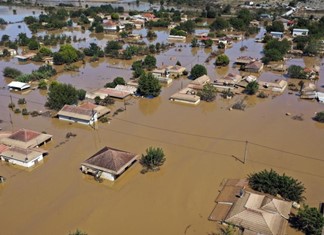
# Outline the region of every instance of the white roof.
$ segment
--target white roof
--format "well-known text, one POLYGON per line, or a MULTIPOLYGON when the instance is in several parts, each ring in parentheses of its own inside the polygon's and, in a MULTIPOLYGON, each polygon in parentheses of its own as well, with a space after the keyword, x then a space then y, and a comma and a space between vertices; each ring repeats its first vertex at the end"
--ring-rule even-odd
POLYGON ((30 85, 26 83, 15 81, 14 81, 8 84, 9 89, 10 88, 19 89, 21 90, 26 89, 30 87, 30 85))
POLYGON ((293 29, 294 33, 295 31, 299 32, 297 31, 302 32, 308 32, 310 30, 306 29, 298 29, 297 28, 293 29))

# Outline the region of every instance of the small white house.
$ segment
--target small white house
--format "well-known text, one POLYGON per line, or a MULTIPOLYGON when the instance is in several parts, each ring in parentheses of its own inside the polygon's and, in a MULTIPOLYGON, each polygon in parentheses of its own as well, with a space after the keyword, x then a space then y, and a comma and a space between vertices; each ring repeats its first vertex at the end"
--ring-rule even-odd
POLYGON ((283 32, 276 32, 272 31, 271 33, 270 31, 270 34, 273 38, 278 39, 284 38, 282 37, 284 36, 283 32))
POLYGON ((32 167, 39 163, 39 162, 43 160, 43 156, 44 152, 40 150, 36 149, 29 149, 31 148, 25 149, 17 147, 11 147, 1 153, 0 152, 0 156, 1 160, 10 163, 14 165, 18 165, 24 167, 28 167, 26 168, 32 167))
POLYGON ((300 36, 308 36, 309 30, 307 29, 293 29, 292 37, 293 35, 293 37, 300 36))
POLYGON ((30 88, 30 85, 26 83, 15 81, 12 82, 8 84, 9 89, 20 90, 20 91, 30 88))

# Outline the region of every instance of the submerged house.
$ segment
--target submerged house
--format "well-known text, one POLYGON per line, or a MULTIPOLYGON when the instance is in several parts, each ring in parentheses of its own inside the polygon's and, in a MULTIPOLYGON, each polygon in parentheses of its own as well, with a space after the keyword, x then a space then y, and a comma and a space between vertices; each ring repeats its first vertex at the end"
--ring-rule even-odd
POLYGON ((10 163, 14 165, 17 165, 28 168, 37 165, 41 160, 42 162, 44 155, 48 153, 47 152, 40 149, 32 148, 27 148, 27 149, 16 147, 11 147, 6 150, 2 152, 0 152, 0 156, 1 160, 10 163))
POLYGON ((250 63, 242 66, 241 69, 246 72, 256 73, 260 73, 262 70, 264 66, 265 65, 261 62, 259 61, 254 61, 250 63))
POLYGON ((0 143, 8 146, 12 146, 22 148, 36 148, 52 140, 52 135, 42 133, 26 129, 21 129, 6 137, 0 139, 0 143))
POLYGON ((30 85, 27 83, 25 83, 17 81, 14 81, 10 83, 9 82, 8 87, 9 89, 18 90, 20 91, 30 88, 30 85))
POLYGON ((189 104, 193 104, 195 105, 199 103, 200 101, 200 97, 198 96, 196 91, 190 88, 187 87, 177 92, 170 97, 171 102, 172 101, 189 104))
POLYGON ((39 148, 38 147, 46 143, 52 139, 52 135, 37 132, 32 130, 20 129, 7 137, 1 138, 0 141, 0 158, 1 160, 12 164, 17 165, 28 168, 34 166, 40 162, 48 152, 39 148))
POLYGON ((82 163, 81 164, 81 171, 86 174, 92 174, 97 178, 101 178, 109 180, 114 181, 122 174, 133 164, 137 161, 139 155, 121 150, 108 147, 104 147, 99 151, 89 158, 82 163))
POLYGON ((247 56, 241 56, 237 58, 235 62, 235 64, 241 65, 245 65, 255 61, 255 59, 251 57, 247 56))
POLYGON ((216 205, 209 218, 209 220, 216 221, 222 223, 232 224, 244 230, 242 234, 251 234, 255 235, 259 234, 266 235, 282 235, 286 234, 286 229, 290 212, 292 207, 292 202, 285 201, 271 196, 259 193, 250 192, 245 189, 247 182, 246 180, 236 180, 227 180, 216 200, 216 205))
POLYGON ((86 102, 78 106, 72 105, 64 105, 64 107, 57 113, 58 119, 82 124, 91 125, 95 122, 101 117, 110 112, 110 109, 107 108, 103 106, 93 104, 89 102, 86 102))

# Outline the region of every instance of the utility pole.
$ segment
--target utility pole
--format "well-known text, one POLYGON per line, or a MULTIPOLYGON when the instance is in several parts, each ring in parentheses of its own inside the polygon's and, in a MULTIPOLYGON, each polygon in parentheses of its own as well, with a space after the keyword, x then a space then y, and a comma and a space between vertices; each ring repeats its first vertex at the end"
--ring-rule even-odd
POLYGON ((10 121, 11 126, 12 130, 13 133, 13 123, 11 113, 9 113, 10 121))
POLYGON ((12 96, 10 94, 11 105, 10 103, 11 106, 12 111, 14 109, 13 104, 12 96))
POLYGON ((245 147, 244 160, 243 162, 245 165, 246 161, 246 160, 248 152, 248 141, 246 141, 245 143, 245 147))

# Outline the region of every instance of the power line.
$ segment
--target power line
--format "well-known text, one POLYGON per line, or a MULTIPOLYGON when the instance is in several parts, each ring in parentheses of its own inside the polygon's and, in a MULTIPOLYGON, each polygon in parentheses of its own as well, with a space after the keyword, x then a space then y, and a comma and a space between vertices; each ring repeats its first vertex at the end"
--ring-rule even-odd
POLYGON ((233 139, 218 137, 214 137, 202 135, 192 133, 184 132, 158 127, 145 124, 141 124, 136 122, 126 120, 117 118, 113 118, 116 120, 123 121, 123 122, 132 123, 130 124, 141 126, 158 130, 174 133, 179 134, 192 136, 196 137, 209 139, 216 140, 230 141, 233 142, 245 143, 245 141, 243 140, 233 139))

